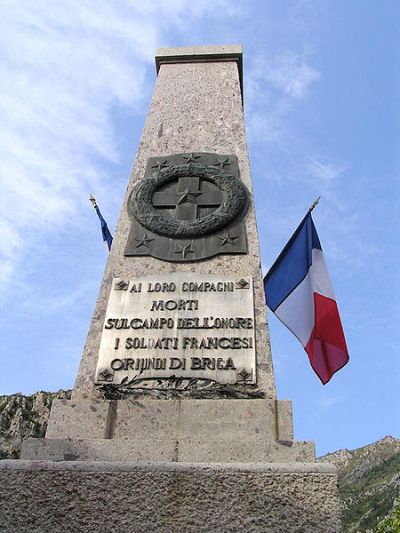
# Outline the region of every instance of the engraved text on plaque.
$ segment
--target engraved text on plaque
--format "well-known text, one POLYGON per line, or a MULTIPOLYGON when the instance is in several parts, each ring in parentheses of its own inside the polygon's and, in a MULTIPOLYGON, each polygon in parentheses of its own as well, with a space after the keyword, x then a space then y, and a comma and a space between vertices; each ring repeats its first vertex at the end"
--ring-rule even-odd
POLYGON ((193 387, 207 387, 216 384, 252 384, 256 382, 253 290, 251 277, 232 277, 179 273, 127 280, 114 278, 102 333, 96 377, 96 384, 110 384, 132 388, 161 389, 173 388, 183 390, 193 387))

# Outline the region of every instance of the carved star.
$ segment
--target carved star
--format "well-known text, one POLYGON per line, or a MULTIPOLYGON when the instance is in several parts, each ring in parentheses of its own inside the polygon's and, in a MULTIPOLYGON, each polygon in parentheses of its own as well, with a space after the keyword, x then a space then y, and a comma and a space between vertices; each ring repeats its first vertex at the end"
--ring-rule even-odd
POLYGON ((158 171, 162 169, 163 168, 168 166, 167 161, 167 160, 162 161, 158 160, 156 160, 155 164, 151 165, 151 168, 156 168, 158 171))
POLYGON ((220 241, 220 246, 224 246, 226 244, 234 245, 237 243, 233 242, 240 237, 237 236, 229 235, 229 232, 225 232, 227 233, 222 237, 217 237, 221 242, 220 241))
POLYGON ((190 243, 186 245, 179 246, 179 249, 175 251, 175 254, 181 254, 183 258, 187 258, 185 257, 189 254, 193 254, 194 252, 195 251, 191 249, 191 243, 190 243))
POLYGON ((201 156, 194 156, 193 153, 190 153, 189 156, 183 156, 184 159, 186 159, 187 163, 194 162, 196 162, 196 158, 197 159, 201 156))
POLYGON ((225 165, 229 165, 230 167, 229 158, 221 159, 216 158, 216 164, 221 168, 219 169, 223 169, 225 165))
POLYGON ((190 192, 188 188, 186 188, 186 190, 182 192, 180 197, 178 200, 177 205, 179 205, 185 203, 197 204, 196 198, 202 194, 201 192, 190 192))
POLYGON ((146 233, 144 233, 141 239, 134 239, 137 241, 136 248, 138 248, 144 246, 148 248, 149 248, 149 244, 147 244, 155 239, 147 237, 146 233))

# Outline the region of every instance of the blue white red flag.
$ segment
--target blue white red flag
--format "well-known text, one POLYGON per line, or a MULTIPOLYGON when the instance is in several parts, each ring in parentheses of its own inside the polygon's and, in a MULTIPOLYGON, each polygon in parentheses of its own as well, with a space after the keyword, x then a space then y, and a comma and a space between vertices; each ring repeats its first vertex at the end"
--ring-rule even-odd
POLYGON ((309 211, 265 277, 264 282, 267 305, 282 322, 297 338, 303 346, 308 355, 311 365, 323 384, 327 383, 336 371, 342 368, 349 360, 348 352, 337 305, 318 236, 309 211))

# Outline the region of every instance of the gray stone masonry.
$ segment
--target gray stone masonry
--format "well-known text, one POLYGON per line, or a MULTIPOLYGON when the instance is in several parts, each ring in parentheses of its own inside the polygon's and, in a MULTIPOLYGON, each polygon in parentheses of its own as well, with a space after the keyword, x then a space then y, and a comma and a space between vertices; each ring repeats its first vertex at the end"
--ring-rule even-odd
POLYGON ((138 180, 142 179, 148 157, 179 153, 208 152, 237 155, 241 179, 251 193, 252 189, 243 115, 241 84, 242 51, 240 45, 174 49, 159 49, 156 60, 158 78, 132 175, 129 184, 109 257, 71 401, 54 402, 45 439, 32 439, 22 444, 22 459, 46 459, 107 460, 199 462, 306 462, 316 459, 313 442, 294 442, 291 403, 276 400, 273 368, 269 342, 254 204, 252 198, 245 219, 249 253, 241 255, 222 255, 193 263, 173 263, 148 257, 124 257, 124 251, 131 222, 126 209, 127 197, 138 180), (177 399, 161 396, 161 391, 149 390, 146 396, 139 390, 124 399, 104 399, 95 387, 94 382, 100 340, 112 279, 118 277, 123 279, 182 272, 200 275, 252 277, 253 282, 257 384, 252 390, 260 399, 246 397, 239 399, 219 397, 194 399, 191 392, 177 399))
POLYGON ((51 459, 57 461, 70 460, 139 461, 218 462, 310 462, 315 460, 314 443, 293 441, 290 401, 263 400, 221 400, 169 400, 161 401, 147 400, 137 401, 129 400, 106 402, 86 400, 71 401, 63 400, 54 402, 45 439, 29 439, 24 442, 21 455, 23 459, 51 459))
POLYGON ((137 435, 139 426, 141 434, 154 438, 170 436, 175 438, 177 430, 184 438, 197 436, 205 440, 215 435, 221 436, 221 432, 227 435, 249 437, 253 434, 280 441, 293 441, 291 410, 291 401, 255 400, 220 400, 168 400, 164 401, 144 400, 101 401, 83 400, 78 401, 54 400, 46 434, 46 438, 133 438, 137 435), (281 426, 276 426, 278 417, 281 426))
POLYGON ((340 533, 340 525, 336 469, 330 464, 245 464, 133 463, 18 461, 6 460, 0 462, 0 533, 70 533, 95 531, 99 533, 146 533, 156 531, 160 533, 227 533, 231 532, 262 533, 340 533))
POLYGON ((258 389, 271 399, 275 399, 275 386, 262 281, 259 244, 253 200, 245 217, 249 251, 248 255, 222 255, 200 262, 179 264, 158 260, 151 257, 124 257, 124 251, 130 226, 126 205, 128 196, 136 182, 143 178, 148 157, 180 153, 205 152, 237 155, 241 179, 251 193, 252 189, 244 121, 239 69, 241 69, 242 51, 239 45, 224 46, 169 49, 160 49, 157 54, 158 77, 132 174, 130 179, 92 320, 73 393, 73 399, 99 397, 94 385, 95 372, 102 328, 113 276, 129 279, 138 276, 176 272, 191 272, 201 274, 252 276, 254 285, 257 381, 258 389))

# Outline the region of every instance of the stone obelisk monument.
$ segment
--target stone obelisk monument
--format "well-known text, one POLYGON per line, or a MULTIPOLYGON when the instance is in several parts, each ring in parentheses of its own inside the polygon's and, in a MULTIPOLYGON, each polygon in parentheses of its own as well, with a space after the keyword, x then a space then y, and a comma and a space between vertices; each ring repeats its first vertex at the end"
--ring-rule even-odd
MULTIPOLYGON (((78 491, 106 496, 102 504, 102 518, 83 504, 84 514, 70 519, 81 529, 86 512, 99 531, 105 531, 104 514, 117 531, 339 531, 335 468, 315 462, 314 443, 293 441, 291 402, 277 400, 265 308, 258 237, 243 116, 242 51, 239 45, 159 49, 156 58, 157 82, 104 275, 71 400, 55 401, 52 410, 45 439, 29 439, 24 445, 19 469, 11 464, 9 472, 21 479, 36 465, 37 474, 56 494, 65 480, 78 486, 78 491), (118 511, 122 502, 129 521, 118 511)), ((65 494, 65 505, 72 505, 65 494)))

